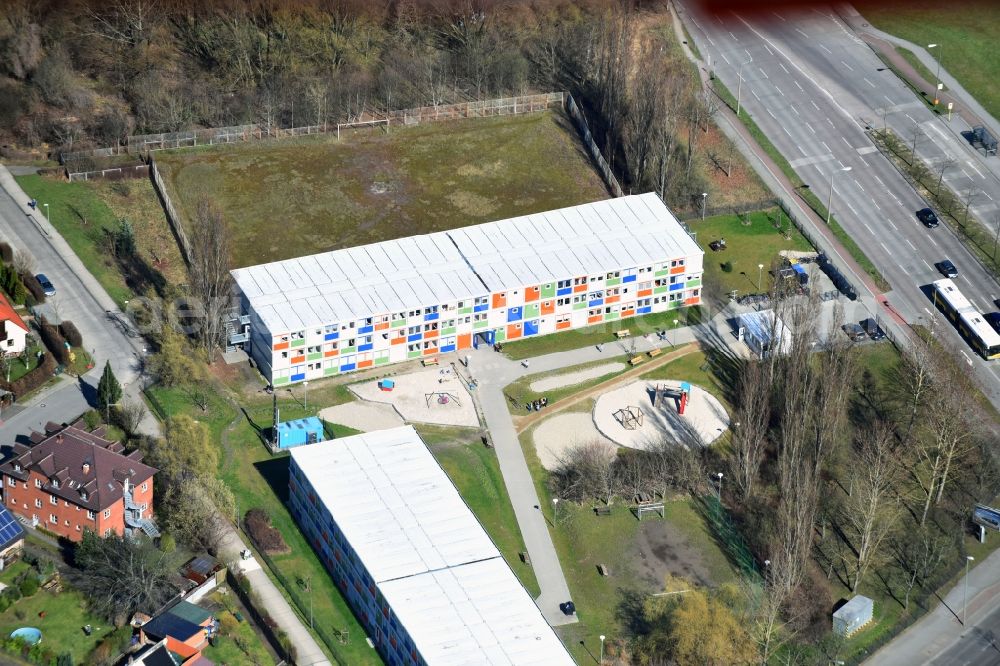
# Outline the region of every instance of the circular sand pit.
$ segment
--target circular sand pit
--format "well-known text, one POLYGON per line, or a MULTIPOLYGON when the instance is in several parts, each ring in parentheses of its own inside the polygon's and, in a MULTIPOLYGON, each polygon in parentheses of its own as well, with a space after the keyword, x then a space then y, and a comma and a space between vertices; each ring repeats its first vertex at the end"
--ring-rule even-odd
POLYGON ((556 468, 560 459, 566 451, 575 446, 596 442, 608 447, 613 452, 616 446, 596 429, 590 414, 585 412, 570 412, 555 415, 542 421, 533 431, 533 441, 542 466, 550 471, 556 468))
POLYGON ((326 421, 346 426, 364 432, 397 427, 403 425, 404 421, 392 405, 386 404, 361 401, 353 401, 348 403, 325 408, 319 412, 319 417, 326 421))
POLYGON ((529 386, 530 390, 536 393, 540 393, 577 384, 625 369, 625 363, 610 362, 581 370, 547 377, 532 382, 529 386))
POLYGON ((720 401, 700 387, 692 385, 683 416, 679 414, 681 381, 668 380, 664 381, 636 381, 603 394, 597 399, 593 413, 593 421, 599 431, 617 444, 631 448, 644 449, 664 440, 688 446, 705 446, 716 440, 730 426, 729 416, 720 401))

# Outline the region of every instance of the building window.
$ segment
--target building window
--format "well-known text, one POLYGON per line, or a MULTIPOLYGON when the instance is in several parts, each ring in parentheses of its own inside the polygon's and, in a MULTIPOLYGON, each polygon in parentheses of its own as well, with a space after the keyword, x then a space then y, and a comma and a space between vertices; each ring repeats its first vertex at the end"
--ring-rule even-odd
POLYGON ((107 528, 104 533, 104 537, 110 537, 112 534, 113 530, 111 528, 107 528))
POLYGON ((54 524, 58 524, 58 517, 54 514, 50 514, 49 521, 49 522, 54 524))
POLYGON ((58 506, 58 500, 56 496, 52 495, 49 496, 50 500, 50 504, 53 505, 58 506))
POLYGON ((476 297, 475 300, 475 305, 483 305, 488 303, 488 297, 476 297))
POLYGON ((52 479, 50 483, 51 483, 52 487, 57 489, 61 486, 60 485, 59 481, 55 479, 52 479))
POLYGON ((579 285, 587 283, 587 279, 584 275, 584 277, 580 277, 574 278, 573 283, 575 285, 579 285))
POLYGON ((81 492, 81 498, 83 501, 87 501, 87 496, 88 496, 86 492, 81 492))
POLYGON ((17 503, 16 499, 12 496, 10 497, 9 498, 9 503, 12 505, 10 506, 15 506, 18 504, 17 503))
POLYGON ((148 482, 144 482, 140 487, 142 492, 146 492, 148 487, 148 482))
POLYGON ((678 260, 672 260, 671 263, 671 267, 685 266, 685 261, 684 259, 680 259, 678 260))
POLYGON ((407 334, 409 335, 413 335, 418 334, 422 331, 420 326, 410 326, 407 330, 407 334))
POLYGON ((68 519, 64 521, 64 525, 67 527, 71 526, 70 525, 70 521, 68 519))
POLYGON ((14 468, 14 469, 16 472, 20 472, 21 471, 21 467, 19 463, 15 463, 14 468))
POLYGON ((75 528, 77 532, 81 531, 81 528, 79 524, 75 526, 75 528))
POLYGON ((36 508, 40 508, 42 507, 42 503, 41 500, 36 498, 34 501, 34 504, 36 508))
POLYGON ((560 289, 569 287, 571 285, 571 281, 569 280, 562 280, 557 283, 557 288, 561 288, 560 289))
POLYGON ((90 520, 94 520, 96 516, 95 512, 88 510, 87 513, 87 518, 90 520))
POLYGON ((8 486, 12 487, 16 487, 16 483, 14 479, 11 477, 7 477, 8 486))
POLYGON ((40 479, 36 478, 35 477, 34 482, 36 488, 41 488, 42 486, 40 479))

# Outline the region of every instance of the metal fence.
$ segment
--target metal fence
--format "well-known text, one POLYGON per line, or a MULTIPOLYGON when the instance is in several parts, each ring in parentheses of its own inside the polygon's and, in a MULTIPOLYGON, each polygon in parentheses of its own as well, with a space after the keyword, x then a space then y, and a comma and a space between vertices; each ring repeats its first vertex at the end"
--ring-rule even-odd
POLYGON ((565 109, 576 125, 581 137, 611 193, 616 197, 623 197, 623 191, 618 181, 593 138, 583 114, 570 93, 565 93, 565 109))
POLYGON ((191 254, 190 245, 180 217, 170 198, 162 178, 156 165, 155 160, 151 154, 149 157, 149 170, 156 190, 160 197, 167 215, 168 220, 178 240, 183 257, 186 262, 190 263, 191 254))
POLYGON ((133 166, 120 167, 89 171, 76 172, 72 171, 69 165, 66 166, 66 175, 71 182, 75 181, 99 179, 116 180, 135 178, 143 178, 149 175, 150 169, 148 165, 144 164, 131 165, 133 166))

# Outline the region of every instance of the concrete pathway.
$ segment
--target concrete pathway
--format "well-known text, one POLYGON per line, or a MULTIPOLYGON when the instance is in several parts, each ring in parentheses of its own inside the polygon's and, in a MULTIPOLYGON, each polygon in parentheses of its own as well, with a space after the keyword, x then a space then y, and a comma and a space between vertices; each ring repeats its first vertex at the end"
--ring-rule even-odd
POLYGON ((220 557, 235 574, 244 573, 268 614, 272 617, 279 628, 287 634, 292 644, 296 646, 296 654, 295 665, 300 666, 330 666, 330 661, 260 564, 256 559, 242 560, 240 554, 247 547, 234 527, 227 523, 226 527, 227 531, 219 550, 220 557))

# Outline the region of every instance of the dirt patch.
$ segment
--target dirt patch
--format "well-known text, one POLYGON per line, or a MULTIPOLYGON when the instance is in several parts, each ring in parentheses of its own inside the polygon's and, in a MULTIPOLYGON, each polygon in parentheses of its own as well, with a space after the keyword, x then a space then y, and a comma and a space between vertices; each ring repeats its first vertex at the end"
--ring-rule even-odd
POLYGON ((666 573, 681 576, 699 586, 713 586, 716 582, 712 578, 700 550, 677 528, 666 520, 653 519, 643 521, 636 537, 630 559, 636 575, 644 581, 656 587, 662 586, 666 573))
POLYGON ((575 385, 625 369, 625 363, 608 363, 591 367, 583 370, 546 377, 533 382, 529 385, 529 389, 537 393, 575 385))
POLYGON ((573 447, 592 442, 599 442, 613 451, 615 447, 613 443, 598 432, 593 423, 590 413, 584 412, 566 412, 551 417, 541 423, 534 429, 532 437, 541 465, 546 469, 551 471, 557 467, 560 459, 566 451, 573 447))

